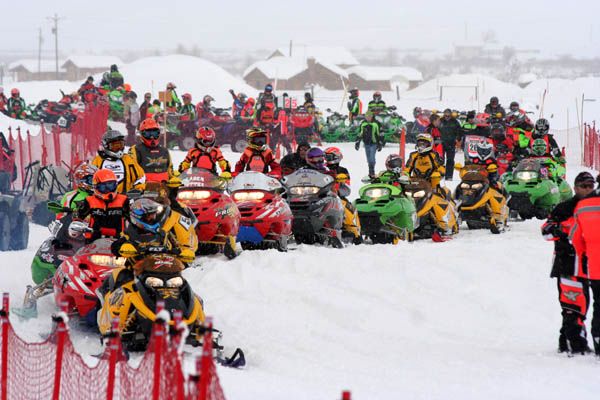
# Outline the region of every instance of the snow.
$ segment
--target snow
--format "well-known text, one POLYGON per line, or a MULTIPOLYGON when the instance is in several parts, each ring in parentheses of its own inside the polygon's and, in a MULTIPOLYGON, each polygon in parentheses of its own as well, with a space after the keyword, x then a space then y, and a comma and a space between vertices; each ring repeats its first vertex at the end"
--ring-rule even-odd
POLYGON ((300 73, 306 69, 307 65, 305 61, 295 58, 277 56, 269 59, 256 62, 251 65, 241 75, 246 76, 255 69, 257 69, 270 79, 288 79, 300 73))
MULTIPOLYGON (((38 68, 38 59, 22 59, 9 64, 8 70, 11 71, 21 66, 27 70, 34 73, 41 72, 52 72, 56 71, 56 63, 55 59, 41 59, 40 68, 38 68)), ((59 71, 64 72, 64 68, 62 66, 65 60, 59 60, 59 71)))
POLYGON ((120 67, 123 63, 119 57, 113 56, 106 56, 84 55, 74 55, 67 58, 62 65, 64 67, 67 63, 71 62, 76 66, 80 68, 104 68, 109 69, 111 65, 115 64, 120 67))
MULTIPOLYGON (((540 220, 511 223, 511 230, 499 236, 484 230, 470 232, 465 226, 455 239, 444 243, 421 241, 396 245, 350 246, 342 250, 303 245, 287 254, 274 251, 243 252, 236 260, 228 261, 222 256, 200 257, 201 266, 183 272, 195 291, 203 297, 207 314, 214 317, 215 326, 224 331, 224 344, 229 348, 239 346, 245 350, 248 364, 244 370, 231 370, 219 366, 218 371, 227 399, 336 399, 343 389, 349 389, 356 399, 519 399, 528 398, 561 399, 567 396, 584 399, 596 398, 600 385, 597 379, 598 364, 592 356, 568 358, 555 352, 560 321, 555 282, 548 278, 552 254, 552 244, 543 240, 539 232, 540 220)), ((37 248, 48 233, 46 228, 31 224, 29 249, 4 253, 0 271, 0 291, 10 291, 12 305, 18 305, 31 278, 29 264, 37 248)), ((39 318, 26 322, 12 318, 16 331, 28 340, 40 340, 39 334, 50 331, 53 300, 48 297, 39 301, 39 318)), ((355 196, 367 171, 364 150, 354 151, 352 144, 338 144, 344 155, 342 164, 348 167, 352 176, 352 189, 355 196)), ((95 333, 77 328, 77 321, 71 321, 77 349, 87 354, 99 354, 100 346, 95 333)), ((389 144, 377 156, 377 169, 382 168, 386 156, 398 148, 389 144)), ((225 147, 224 156, 235 163, 239 156, 225 147)), ((184 158, 184 152, 173 151, 175 166, 184 158)), ((580 169, 570 164, 568 177, 571 181, 580 169)))
MULTIPOLYGON (((340 46, 325 46, 295 45, 292 49, 292 56, 290 57, 305 61, 309 58, 314 58, 330 64, 351 66, 352 65, 359 65, 358 61, 347 48, 340 46)), ((289 48, 284 48, 282 47, 277 49, 280 55, 289 57, 289 48)))
POLYGON ((354 73, 360 77, 368 81, 376 81, 387 80, 392 81, 399 78, 408 81, 422 81, 423 77, 420 71, 410 67, 398 67, 400 66, 392 67, 368 66, 361 65, 348 68, 346 71, 350 74, 354 73))

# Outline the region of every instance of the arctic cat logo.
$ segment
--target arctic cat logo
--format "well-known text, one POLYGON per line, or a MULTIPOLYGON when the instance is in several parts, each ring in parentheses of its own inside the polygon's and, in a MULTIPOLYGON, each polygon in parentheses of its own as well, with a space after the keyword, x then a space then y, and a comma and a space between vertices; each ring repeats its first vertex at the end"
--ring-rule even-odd
POLYGON ((577 298, 581 293, 574 291, 566 291, 562 293, 564 294, 564 296, 571 301, 574 302, 578 299, 577 298))
POLYGON ((167 164, 167 159, 164 157, 160 157, 154 158, 148 157, 147 160, 146 165, 147 167, 154 166, 161 166, 165 164, 167 164))

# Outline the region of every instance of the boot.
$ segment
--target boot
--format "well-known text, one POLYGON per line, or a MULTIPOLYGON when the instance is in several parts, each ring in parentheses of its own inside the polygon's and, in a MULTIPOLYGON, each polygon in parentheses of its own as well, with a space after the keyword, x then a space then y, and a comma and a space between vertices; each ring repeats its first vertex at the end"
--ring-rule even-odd
POLYGON ((561 333, 559 336, 559 340, 558 351, 560 353, 566 352, 569 350, 567 340, 565 335, 561 333))
POLYGON ((593 341, 595 354, 596 356, 600 356, 600 337, 593 337, 593 341))

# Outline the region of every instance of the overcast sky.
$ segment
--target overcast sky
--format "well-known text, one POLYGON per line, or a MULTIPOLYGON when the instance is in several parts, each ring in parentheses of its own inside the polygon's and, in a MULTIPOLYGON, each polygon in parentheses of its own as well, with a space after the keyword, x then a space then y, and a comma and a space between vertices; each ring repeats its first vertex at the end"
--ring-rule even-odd
POLYGON ((600 0, 564 1, 551 0, 491 1, 478 2, 459 0, 438 1, 370 0, 365 2, 312 0, 291 1, 235 0, 208 1, 104 0, 96 2, 65 0, 4 0, 4 10, 0 27, 0 52, 13 51, 37 53, 38 29, 42 28, 45 41, 43 47, 47 51, 53 50, 54 45, 50 22, 46 18, 56 13, 63 18, 59 23, 60 48, 67 53, 117 49, 170 49, 181 43, 187 46, 195 44, 202 48, 268 49, 287 45, 291 39, 298 44, 327 45, 343 45, 350 48, 375 47, 415 47, 450 50, 453 43, 465 41, 465 22, 469 40, 480 40, 484 31, 493 29, 500 43, 519 47, 540 49, 545 54, 571 53, 575 54, 590 53, 600 57, 600 0))

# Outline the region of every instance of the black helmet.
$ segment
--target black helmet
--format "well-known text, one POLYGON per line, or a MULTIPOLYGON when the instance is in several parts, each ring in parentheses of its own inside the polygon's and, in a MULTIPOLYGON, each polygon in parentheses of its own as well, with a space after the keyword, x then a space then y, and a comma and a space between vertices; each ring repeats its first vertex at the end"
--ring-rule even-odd
POLYGON ((478 155, 481 160, 486 160, 494 157, 494 152, 493 145, 490 143, 486 142, 482 142, 477 144, 477 153, 478 155))
POLYGON ((114 65, 111 65, 110 70, 112 72, 118 72, 118 69, 116 64, 112 64, 114 65))
POLYGON ((494 96, 490 98, 490 104, 493 105, 497 105, 499 104, 499 100, 498 97, 494 96))
POLYGON ((467 120, 470 119, 474 119, 476 117, 476 113, 473 109, 472 111, 469 111, 466 116, 467 120))
POLYGON ((515 101, 514 101, 510 103, 510 110, 513 111, 518 111, 520 107, 519 103, 515 101))
POLYGON ((503 125, 499 123, 492 123, 490 127, 490 136, 494 139, 500 141, 505 140, 506 136, 505 130, 503 125))

